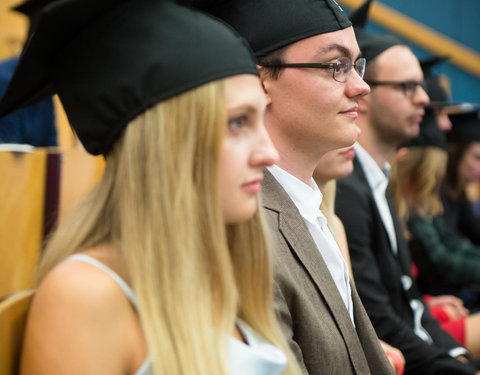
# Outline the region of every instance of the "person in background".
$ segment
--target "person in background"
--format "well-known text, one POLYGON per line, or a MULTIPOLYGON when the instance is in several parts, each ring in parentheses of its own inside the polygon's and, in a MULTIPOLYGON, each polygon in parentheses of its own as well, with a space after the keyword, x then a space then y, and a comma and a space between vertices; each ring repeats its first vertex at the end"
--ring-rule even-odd
MULTIPOLYGON (((443 276, 437 277, 437 272, 431 262, 424 256, 422 251, 418 251, 413 254, 414 260, 420 264, 423 270, 417 277, 418 284, 421 291, 429 293, 453 293, 457 296, 448 295, 436 296, 429 294, 424 294, 424 300, 428 305, 432 314, 444 324, 453 319, 466 316, 468 311, 464 305, 476 309, 478 305, 478 294, 475 286, 459 287, 450 287, 443 281, 443 276)), ((445 75, 433 73, 433 67, 447 59, 446 57, 433 56, 420 61, 425 77, 425 82, 430 100, 428 107, 428 124, 436 124, 441 131, 448 132, 453 128, 449 115, 456 112, 465 107, 470 107, 471 103, 456 103, 452 100, 449 79, 445 75)), ((455 221, 462 220, 468 229, 468 224, 475 226, 475 220, 470 205, 462 200, 456 209, 446 195, 444 182, 441 184, 440 191, 444 219, 451 222, 449 231, 453 231, 460 235, 456 228, 455 221)), ((412 274, 418 274, 418 269, 414 263, 412 274)))
MULTIPOLYGON (((436 294, 445 293, 441 286, 450 286, 449 291, 480 282, 480 249, 464 243, 446 225, 441 214, 443 209, 440 198, 439 191, 445 172, 447 156, 445 133, 439 128, 434 111, 428 110, 422 123, 419 136, 401 146, 392 160, 392 176, 390 184, 401 223, 410 248, 411 255, 417 267, 419 284, 424 279, 429 280, 436 294)), ((447 331, 469 350, 473 358, 480 359, 480 314, 468 315, 468 311, 462 314, 446 310, 450 318, 443 321, 442 326, 447 331)))
POLYGON ((433 67, 446 59, 446 57, 434 56, 421 61, 421 65, 425 75, 425 81, 430 99, 428 107, 432 109, 436 121, 441 130, 445 131, 449 140, 448 150, 449 154, 445 181, 441 188, 442 203, 444 208, 443 215, 447 225, 465 240, 470 241, 476 245, 480 245, 480 222, 474 212, 473 199, 468 197, 468 186, 478 186, 480 180, 480 119, 475 126, 475 115, 471 115, 480 110, 477 105, 470 103, 457 103, 452 100, 449 82, 448 78, 444 75, 432 73, 433 67), (457 124, 456 129, 452 129, 452 122, 448 116, 452 116, 457 124))
POLYGON ((361 57, 351 23, 335 0, 272 1, 268 0, 226 0, 201 8, 231 25, 249 42, 257 58, 266 99, 265 125, 280 156, 278 162, 267 170, 263 184, 263 205, 273 244, 275 309, 284 333, 304 373, 312 375, 335 374, 391 374, 393 370, 380 346, 355 289, 351 287, 348 267, 320 209, 322 195, 312 177, 319 160, 327 151, 352 145, 357 137, 357 101, 370 91, 362 78, 365 61, 361 57))
POLYGON ((452 100, 449 80, 448 77, 442 74, 435 74, 433 71, 433 67, 449 59, 445 56, 430 56, 432 57, 422 59, 420 62, 424 75, 424 80, 427 94, 429 95, 430 101, 427 106, 432 112, 435 117, 435 121, 440 129, 445 132, 451 130, 452 126, 449 116, 450 113, 454 104, 452 100))
POLYGON ((22 351, 21 374, 214 374, 261 375, 300 374, 274 316, 269 253, 257 201, 264 169, 279 158, 263 126, 264 98, 253 57, 244 40, 221 22, 167 0, 57 0, 45 6, 0 106, 0 117, 44 96, 57 92, 72 126, 88 152, 106 156, 106 168, 101 181, 64 220, 48 244, 37 273, 35 294, 28 317, 22 351))
POLYGON ((345 226, 356 287, 379 338, 400 350, 405 358, 405 374, 473 374, 477 371, 469 362, 468 351, 439 326, 438 322, 430 315, 411 273, 411 262, 408 248, 404 238, 388 185, 390 171, 388 161, 395 153, 397 147, 406 141, 417 136, 429 98, 423 87, 423 73, 418 60, 409 48, 392 35, 367 33, 364 28, 367 19, 368 9, 371 2, 367 2, 350 16, 362 54, 369 61, 364 78, 371 88, 371 93, 359 99, 357 124, 361 130, 355 149, 354 170, 352 174, 337 181, 337 193, 335 211, 345 226))
MULTIPOLYGON (((351 280, 354 285, 354 280, 346 236, 344 226, 334 211, 336 188, 336 179, 348 176, 353 170, 353 160, 355 153, 353 146, 327 152, 321 159, 315 171, 313 176, 323 195, 322 205, 321 208, 324 213, 330 228, 349 267, 351 280)), ((402 375, 404 371, 405 361, 403 354, 397 349, 380 340, 380 343, 397 375, 402 375)))
POLYGON ((480 215, 475 214, 473 203, 468 196, 468 186, 472 184, 478 186, 480 182, 480 107, 473 105, 469 108, 464 105, 462 110, 455 114, 450 115, 453 126, 447 134, 448 146, 448 164, 442 192, 442 201, 444 208, 444 217, 448 226, 464 239, 480 247, 480 215))
MULTIPOLYGON (((0 143, 28 144, 37 147, 44 147, 57 146, 57 132, 55 122, 54 106, 52 97, 48 96, 42 100, 13 113, 0 119, 0 143)), ((2 98, 12 77, 20 58, 18 55, 4 60, 0 62, 0 99, 2 98)), ((31 31, 36 23, 36 15, 39 10, 49 0, 27 0, 12 9, 29 17, 30 24, 29 26, 28 35, 31 35, 31 31)))

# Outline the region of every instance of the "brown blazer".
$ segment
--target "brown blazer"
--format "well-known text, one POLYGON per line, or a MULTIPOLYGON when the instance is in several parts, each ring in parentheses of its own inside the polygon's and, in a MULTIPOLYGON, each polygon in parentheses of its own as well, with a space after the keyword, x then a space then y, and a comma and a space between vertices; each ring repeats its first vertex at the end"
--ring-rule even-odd
POLYGON ((266 170, 263 185, 263 206, 271 237, 275 280, 275 309, 284 333, 305 374, 316 375, 337 374, 342 375, 395 374, 380 346, 379 341, 354 287, 352 287, 355 327, 353 325, 343 302, 325 263, 296 207, 282 187, 270 173, 266 170))

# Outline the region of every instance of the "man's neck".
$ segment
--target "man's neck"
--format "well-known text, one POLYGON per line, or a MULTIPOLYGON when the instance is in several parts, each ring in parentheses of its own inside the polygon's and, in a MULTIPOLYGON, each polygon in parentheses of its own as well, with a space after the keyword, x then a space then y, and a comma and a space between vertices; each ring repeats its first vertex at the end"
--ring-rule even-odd
POLYGON ((387 144, 376 137, 370 132, 364 131, 363 130, 359 137, 357 141, 368 153, 377 164, 382 169, 387 161, 388 162, 391 157, 395 152, 397 146, 395 145, 387 144))
POLYGON ((272 142, 280 156, 280 158, 276 165, 291 175, 308 185, 311 185, 311 180, 315 169, 323 153, 321 144, 312 151, 312 142, 307 142, 294 132, 289 133, 284 131, 285 125, 279 126, 277 122, 266 114, 265 119, 265 126, 272 142))
POLYGON ((305 163, 299 160, 298 165, 290 159, 284 158, 282 153, 280 159, 280 161, 276 165, 288 173, 297 178, 306 184, 310 186, 311 184, 311 180, 313 173, 313 169, 311 168, 305 167, 305 163))
POLYGON ((276 138, 275 135, 271 135, 271 139, 277 150, 280 156, 280 158, 276 165, 285 171, 308 185, 311 185, 311 180, 315 169, 321 156, 317 155, 312 155, 312 153, 301 151, 301 147, 296 147, 288 142, 281 138, 276 138))

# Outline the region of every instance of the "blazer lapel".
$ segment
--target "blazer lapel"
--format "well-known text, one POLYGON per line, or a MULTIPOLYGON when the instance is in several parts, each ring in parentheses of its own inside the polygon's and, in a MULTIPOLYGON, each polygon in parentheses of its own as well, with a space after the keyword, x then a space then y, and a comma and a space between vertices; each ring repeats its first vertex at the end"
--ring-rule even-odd
POLYGON ((320 293, 323 297, 339 329, 343 336, 351 354, 351 358, 354 365, 359 373, 365 373, 364 369, 366 364, 356 363, 359 356, 355 354, 362 350, 357 334, 342 299, 326 265, 326 264, 297 208, 279 183, 268 171, 266 171, 263 186, 265 192, 263 196, 263 205, 265 209, 276 211, 279 217, 278 228, 294 253, 314 282, 320 293))
POLYGON ((390 210, 392 214, 392 219, 394 224, 396 235, 398 250, 397 256, 400 261, 401 266, 404 274, 410 275, 411 259, 410 259, 408 246, 403 235, 402 226, 399 220, 396 209, 394 203, 393 196, 391 190, 387 187, 386 195, 387 201, 389 205, 390 210))

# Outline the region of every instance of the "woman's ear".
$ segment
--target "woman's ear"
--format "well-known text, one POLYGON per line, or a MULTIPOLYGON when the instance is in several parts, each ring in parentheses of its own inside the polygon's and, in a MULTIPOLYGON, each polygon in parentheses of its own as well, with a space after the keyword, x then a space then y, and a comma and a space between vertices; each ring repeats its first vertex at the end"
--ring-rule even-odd
POLYGON ((259 70, 260 75, 260 79, 262 87, 266 97, 266 103, 267 107, 270 103, 271 105, 271 99, 269 94, 270 82, 270 78, 268 78, 266 74, 262 71, 263 69, 261 66, 257 65, 257 69, 259 70))
POLYGON ((407 154, 409 152, 408 147, 402 147, 398 149, 396 153, 396 157, 398 161, 401 161, 407 154))

